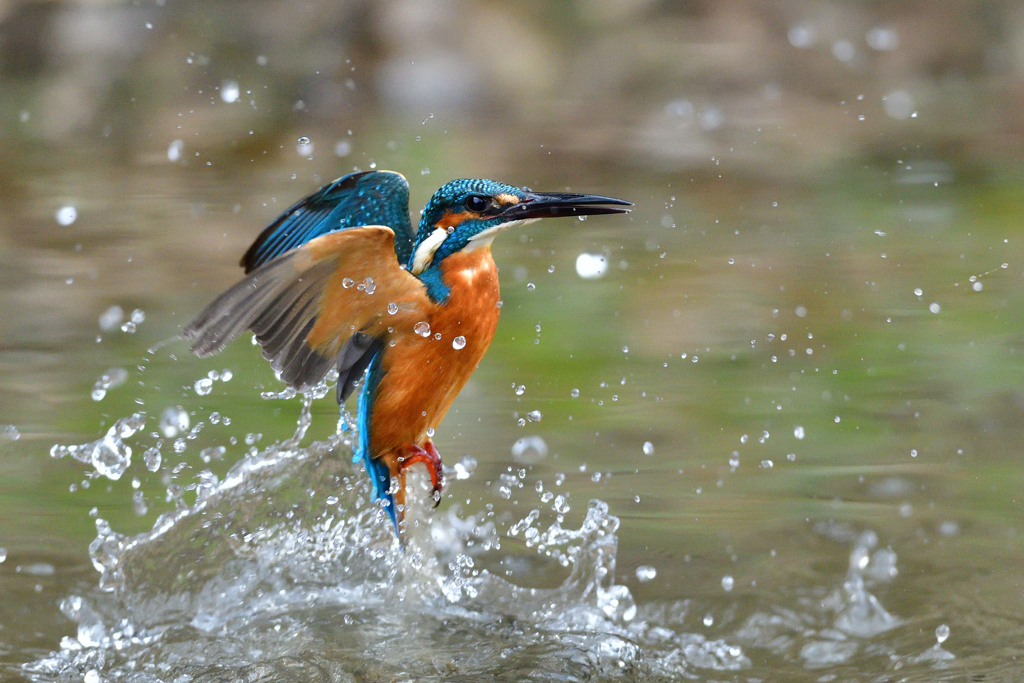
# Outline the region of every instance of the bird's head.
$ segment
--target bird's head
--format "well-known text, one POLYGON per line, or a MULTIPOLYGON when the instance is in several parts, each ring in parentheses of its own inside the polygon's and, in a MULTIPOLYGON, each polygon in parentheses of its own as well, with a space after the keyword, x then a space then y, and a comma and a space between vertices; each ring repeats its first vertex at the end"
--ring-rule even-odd
POLYGON ((461 179, 449 182, 440 188, 429 201, 423 211, 413 252, 408 267, 411 272, 418 275, 432 266, 437 266, 446 257, 462 250, 488 246, 498 233, 515 225, 550 217, 579 216, 628 212, 632 203, 622 200, 593 195, 563 193, 533 192, 494 181, 482 179, 461 179))

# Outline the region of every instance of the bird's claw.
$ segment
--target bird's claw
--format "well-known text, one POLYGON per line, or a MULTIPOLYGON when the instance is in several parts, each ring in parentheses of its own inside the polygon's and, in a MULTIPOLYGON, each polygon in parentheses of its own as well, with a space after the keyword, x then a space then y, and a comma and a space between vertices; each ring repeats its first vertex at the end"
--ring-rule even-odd
POLYGON ((405 457, 400 459, 399 467, 401 471, 416 463, 423 463, 429 473, 433 487, 433 492, 432 496, 435 508, 439 505, 444 481, 441 457, 432 442, 427 442, 426 448, 413 444, 409 446, 405 457))

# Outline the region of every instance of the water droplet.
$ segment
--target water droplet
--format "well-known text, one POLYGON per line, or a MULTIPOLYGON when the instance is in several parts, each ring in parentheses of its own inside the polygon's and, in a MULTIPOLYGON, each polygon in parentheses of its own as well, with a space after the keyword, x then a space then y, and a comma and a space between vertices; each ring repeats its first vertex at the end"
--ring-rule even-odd
POLYGON ((528 291, 534 291, 535 289, 535 284, 531 282, 532 283, 528 283, 526 287, 528 291))
POLYGON ((643 445, 643 453, 649 456, 654 454, 655 450, 654 446, 652 442, 647 441, 643 445))
POLYGON ((896 29, 889 27, 876 27, 869 30, 866 34, 866 42, 872 49, 880 51, 890 51, 896 49, 899 44, 899 35, 896 29))
POLYGON ((234 103, 238 101, 240 93, 239 84, 235 81, 229 80, 223 82, 220 92, 221 99, 226 103, 234 103))
POLYGON ((856 53, 856 49, 850 41, 845 40, 841 40, 836 42, 832 45, 831 52, 836 59, 842 62, 848 63, 852 61, 856 53))
POLYGON ((169 161, 174 162, 179 161, 182 157, 184 149, 184 142, 180 139, 176 139, 171 142, 167 151, 167 157, 169 161))
POLYGON ((978 292, 982 291, 983 287, 983 283, 980 280, 973 282, 972 287, 973 291, 978 292))
POLYGON ((138 490, 133 492, 132 496, 133 506, 133 510, 136 515, 141 516, 147 514, 148 510, 148 507, 146 503, 144 494, 142 491, 138 490))
POLYGON ((511 446, 511 454, 514 460, 518 463, 526 465, 537 464, 547 456, 548 452, 548 448, 546 443, 542 437, 538 435, 530 435, 519 439, 511 446))
POLYGON ((734 581, 733 577, 729 575, 724 575, 721 581, 722 588, 727 592, 731 591, 734 586, 734 581))
POLYGON ((398 306, 395 302, 390 302, 387 307, 387 310, 389 314, 393 315, 397 314, 398 310, 398 306))
POLYGON ((922 296, 924 291, 920 288, 915 288, 913 293, 917 296, 922 296))
POLYGON ((172 438, 178 435, 182 431, 188 429, 190 425, 190 421, 188 413, 180 406, 177 406, 168 408, 162 413, 159 424, 159 428, 164 437, 168 438, 172 438))
POLYGON ((761 461, 760 466, 763 469, 771 469, 773 466, 773 462, 769 459, 765 459, 761 461))
POLYGON ((200 457, 204 463, 208 463, 212 460, 221 460, 226 450, 225 446, 218 446, 214 447, 209 447, 201 450, 200 457))
POLYGON ((432 438, 433 437, 435 433, 435 429, 432 427, 428 427, 426 431, 426 436, 430 438, 432 438))
POLYGON ((417 322, 414 327, 414 332, 419 335, 425 338, 430 336, 430 325, 426 322, 417 322))
POLYGON ((304 136, 298 138, 296 150, 300 156, 308 157, 312 155, 314 151, 314 145, 308 137, 304 136))
POLYGON ((297 143, 300 145, 305 145, 310 143, 310 138, 306 137, 307 136, 303 136, 298 138, 297 143))
POLYGON ((800 440, 804 439, 805 435, 805 431, 803 426, 798 425, 794 427, 793 435, 796 439, 800 440))
POLYGON ((213 380, 209 378, 203 378, 196 381, 194 385, 194 389, 197 395, 201 396, 205 396, 211 393, 213 384, 213 380))
POLYGON ((576 269, 577 273, 581 278, 588 279, 599 279, 606 273, 608 265, 606 257, 602 254, 581 253, 577 258, 576 263, 576 269))
POLYGON ((351 278, 345 277, 342 281, 343 288, 347 289, 352 287, 356 282, 351 278))
POLYGON ((123 309, 119 306, 114 305, 110 307, 99 316, 98 323, 102 331, 111 331, 120 325, 124 315, 123 309))
POLYGON ((458 336, 453 339, 452 345, 454 349, 459 350, 463 349, 466 345, 466 340, 464 336, 458 336))
POLYGON ((516 386, 514 391, 517 396, 521 396, 525 393, 526 389, 527 388, 523 385, 520 385, 516 386))
POLYGON ((787 460, 791 462, 795 462, 796 458, 796 454, 795 453, 791 453, 786 456, 787 460))
POLYGON ((941 308, 939 304, 937 302, 933 302, 933 303, 929 305, 929 311, 934 314, 938 314, 940 312, 941 308))
POLYGON ((468 455, 463 455, 455 465, 456 479, 463 480, 468 479, 476 469, 478 463, 476 459, 468 455))
POLYGON ((0 433, 0 437, 6 440, 15 441, 20 439, 21 434, 15 425, 5 425, 0 433))
POLYGON ((6 560, 7 556, 7 551, 4 547, 0 547, 0 563, 2 563, 6 560))
POLYGON ((636 568, 635 573, 637 580, 643 583, 653 580, 657 575, 657 571, 655 567, 648 565, 641 565, 636 568))
POLYGON ((579 388, 575 388, 571 390, 570 394, 572 398, 578 398, 580 394, 579 388))
POLYGON ((421 171, 421 175, 423 176, 428 175, 430 174, 430 170, 429 167, 424 167, 421 171))
POLYGON ((814 45, 817 40, 817 35, 814 27, 806 24, 799 24, 791 27, 788 32, 787 37, 792 46, 801 49, 805 49, 814 45))
POLYGON ((100 401, 105 397, 108 390, 122 385, 128 379, 128 372, 123 368, 118 367, 110 369, 99 378, 94 384, 91 396, 94 401, 100 401))
POLYGON ((64 226, 69 226, 75 222, 77 218, 77 211, 75 207, 70 205, 60 208, 56 213, 56 219, 59 225, 64 226))
POLYGON ((534 410, 527 413, 526 416, 529 421, 536 423, 541 421, 543 417, 541 412, 537 410, 534 410))
POLYGON ((948 625, 942 624, 936 628, 935 632, 935 636, 938 644, 942 645, 941 644, 947 640, 950 634, 950 629, 948 625))
POLYGON ((367 276, 361 284, 361 289, 367 293, 367 294, 372 295, 375 291, 376 285, 373 279, 367 276))
POLYGON ((143 457, 146 468, 151 472, 155 472, 159 470, 162 462, 162 456, 159 450, 155 447, 151 447, 145 451, 143 457))
POLYGON ((707 627, 713 626, 714 619, 712 614, 709 613, 704 616, 703 620, 703 624, 707 627))
POLYGON ((806 317, 808 312, 806 307, 802 306, 796 306, 795 313, 796 316, 802 318, 806 317))

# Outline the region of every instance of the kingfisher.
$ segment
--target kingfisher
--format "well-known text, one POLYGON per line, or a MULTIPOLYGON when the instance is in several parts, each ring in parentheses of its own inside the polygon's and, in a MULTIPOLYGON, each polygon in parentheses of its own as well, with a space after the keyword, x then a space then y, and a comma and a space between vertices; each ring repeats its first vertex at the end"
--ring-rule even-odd
POLYGON ((432 437, 452 403, 482 359, 496 331, 501 304, 497 268, 491 253, 492 240, 504 230, 543 218, 628 213, 631 202, 597 195, 532 191, 485 179, 459 179, 446 183, 428 200, 415 232, 409 217, 409 184, 400 173, 378 170, 345 175, 297 202, 262 231, 240 260, 247 276, 212 301, 182 332, 197 357, 211 356, 249 329, 283 382, 300 392, 318 385, 332 368, 337 370, 336 401, 342 406, 363 378, 356 415, 355 459, 362 461, 372 482, 374 496, 386 509, 399 540, 403 539, 406 471, 412 464, 424 464, 432 481, 434 506, 440 501, 443 482, 442 462, 432 437))

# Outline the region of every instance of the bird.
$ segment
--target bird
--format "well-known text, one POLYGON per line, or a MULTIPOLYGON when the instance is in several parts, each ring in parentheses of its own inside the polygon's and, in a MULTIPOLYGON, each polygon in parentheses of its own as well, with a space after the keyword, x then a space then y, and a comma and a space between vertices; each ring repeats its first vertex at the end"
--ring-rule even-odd
POLYGON ((439 503, 444 482, 441 458, 432 440, 436 429, 484 355, 496 331, 501 306, 498 271, 490 250, 494 238, 504 230, 544 218, 629 213, 632 202, 598 195, 533 191, 486 179, 456 179, 445 184, 427 201, 415 232, 409 216, 409 185, 401 173, 378 170, 347 174, 295 203, 262 231, 240 260, 247 276, 218 296, 181 333, 199 358, 212 355, 249 330, 274 370, 289 387, 302 392, 319 384, 331 369, 337 369, 336 401, 343 406, 362 380, 356 414, 354 460, 361 460, 372 482, 373 496, 384 507, 400 542, 404 540, 407 469, 414 464, 425 464, 432 483, 434 506, 439 503))

